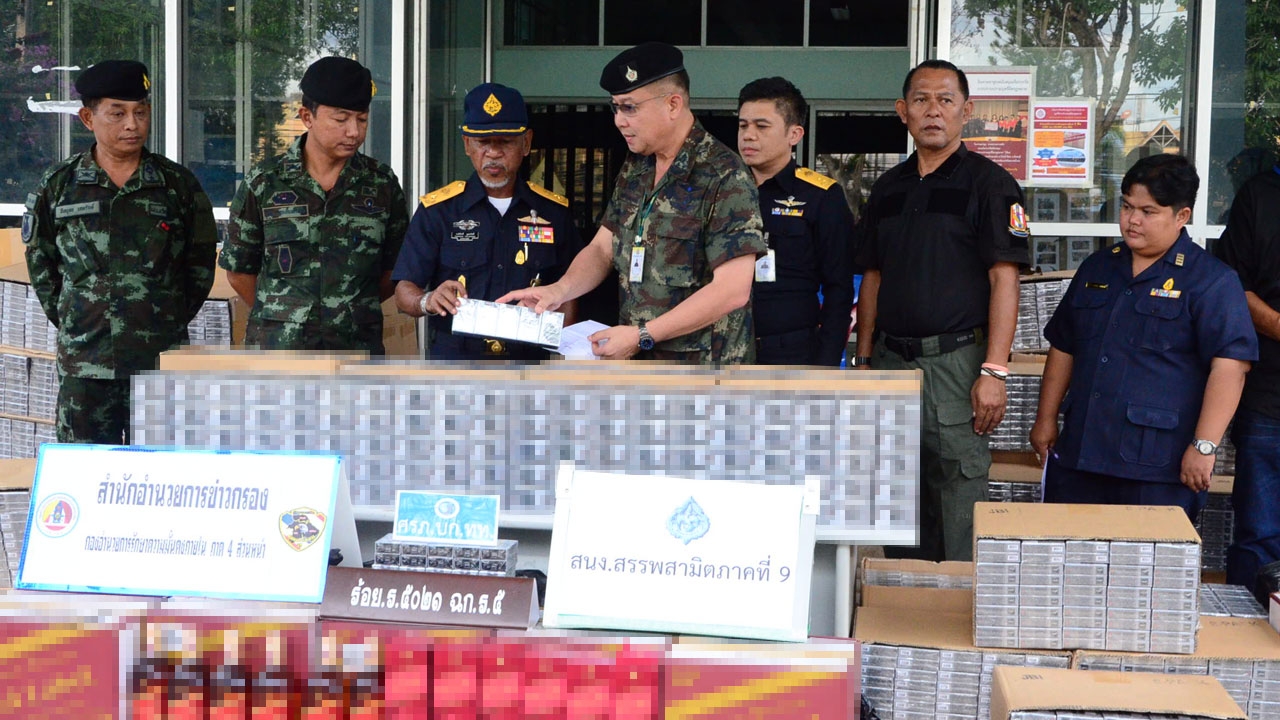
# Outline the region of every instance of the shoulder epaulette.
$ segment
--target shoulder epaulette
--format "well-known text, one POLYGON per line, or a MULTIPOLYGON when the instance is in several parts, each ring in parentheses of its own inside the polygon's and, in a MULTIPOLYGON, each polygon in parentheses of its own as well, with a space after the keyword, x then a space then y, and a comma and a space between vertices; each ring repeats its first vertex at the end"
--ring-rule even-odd
POLYGON ((423 207, 429 207, 433 205, 447 200, 460 194, 465 190, 466 182, 460 180, 428 193, 420 197, 420 201, 423 207))
POLYGON ((834 179, 816 172, 808 168, 798 167, 795 173, 796 178, 816 186, 825 191, 838 182, 834 179))
POLYGON ((568 207, 569 202, 566 197, 549 190, 535 183, 529 182, 528 185, 531 190, 537 194, 545 198, 563 206, 568 207))

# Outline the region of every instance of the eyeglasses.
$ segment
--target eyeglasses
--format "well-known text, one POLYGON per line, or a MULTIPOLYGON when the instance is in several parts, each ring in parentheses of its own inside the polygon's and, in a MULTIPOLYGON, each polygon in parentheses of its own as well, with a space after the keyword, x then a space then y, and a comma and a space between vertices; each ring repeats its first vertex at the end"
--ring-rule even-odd
POLYGON ((633 117, 638 111, 641 104, 657 99, 668 97, 674 93, 667 93, 655 96, 633 103, 617 103, 611 102, 610 105, 612 111, 615 115, 620 113, 627 117, 633 117))

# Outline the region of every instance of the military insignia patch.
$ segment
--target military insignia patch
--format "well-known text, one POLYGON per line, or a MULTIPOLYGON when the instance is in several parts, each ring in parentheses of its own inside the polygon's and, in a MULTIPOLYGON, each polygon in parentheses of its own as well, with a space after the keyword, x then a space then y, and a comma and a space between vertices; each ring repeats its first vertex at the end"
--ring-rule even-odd
POLYGON ((146 73, 143 73, 142 79, 143 83, 144 89, 145 90, 149 91, 151 87, 151 83, 146 73))
POLYGON ((1113 246, 1112 251, 1111 249, 1112 254, 1119 254, 1121 251, 1121 246, 1119 245, 1115 245, 1117 246, 1113 246))
POLYGON ((638 72, 634 69, 629 66, 625 66, 624 75, 625 79, 629 82, 635 82, 638 78, 638 72))
POLYGON ((1174 286, 1174 282, 1173 278, 1169 278, 1162 286, 1164 290, 1173 290, 1174 286))
POLYGON ((76 182, 79 184, 97 184, 97 172, 92 168, 79 168, 76 172, 76 182))
POLYGON ((1184 266, 1185 262, 1185 255, 1182 253, 1177 253, 1175 257, 1175 265, 1179 267, 1184 266))
POLYGON ((142 182, 146 185, 159 185, 164 183, 159 172, 153 164, 147 163, 142 166, 140 175, 142 182))
POLYGON ((21 239, 24 244, 30 244, 32 239, 34 222, 34 216, 30 213, 24 213, 22 217, 21 234, 21 239))
POLYGON ((772 207, 772 215, 779 216, 798 217, 802 217, 804 212, 801 206, 806 205, 806 202, 795 200, 794 196, 789 196, 788 198, 775 200, 774 202, 783 207, 772 207))
POLYGON ((479 226, 479 222, 469 219, 465 219, 453 222, 452 224, 454 227, 464 231, 469 231, 473 230, 479 226))
POLYGON ((491 93, 485 102, 482 107, 485 112, 492 117, 497 115, 502 109, 502 105, 495 95, 491 93))
POLYGON ((271 201, 271 205, 289 205, 295 203, 297 199, 296 193, 289 191, 283 191, 277 193, 272 196, 271 201))
POLYGON ((535 211, 531 211, 529 216, 518 218, 518 222, 539 225, 550 225, 551 223, 543 218, 539 217, 535 211))
POLYGON ((326 517, 324 513, 308 507, 299 507, 281 514, 279 521, 279 529, 284 542, 297 551, 303 551, 312 545, 323 536, 323 532, 326 524, 326 517))
POLYGON ((1010 208, 1009 233, 1017 237, 1025 238, 1029 237, 1029 228, 1025 211, 1023 207, 1020 203, 1013 203, 1010 208))
POLYGON ((292 269, 293 260, 290 248, 286 245, 280 248, 278 254, 278 265, 281 273, 286 274, 290 273, 292 269))
POLYGON ((375 205, 372 198, 365 198, 363 203, 355 204, 351 207, 354 211, 371 216, 382 212, 385 208, 375 205))

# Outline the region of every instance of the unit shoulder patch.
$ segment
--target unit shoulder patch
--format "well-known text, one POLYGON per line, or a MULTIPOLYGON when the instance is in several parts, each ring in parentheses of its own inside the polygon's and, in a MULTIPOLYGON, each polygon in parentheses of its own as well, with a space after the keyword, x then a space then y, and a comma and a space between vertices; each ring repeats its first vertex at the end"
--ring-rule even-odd
POLYGON ((823 190, 827 190, 838 182, 836 180, 807 168, 798 167, 795 174, 798 179, 818 187, 823 190))
POLYGON ((465 189, 466 185, 465 181, 460 180, 430 192, 420 197, 420 201, 423 207, 429 207, 461 194, 465 189))
POLYGON ((569 202, 566 197, 549 190, 535 183, 529 182, 528 185, 531 190, 537 194, 562 206, 568 207, 569 202))

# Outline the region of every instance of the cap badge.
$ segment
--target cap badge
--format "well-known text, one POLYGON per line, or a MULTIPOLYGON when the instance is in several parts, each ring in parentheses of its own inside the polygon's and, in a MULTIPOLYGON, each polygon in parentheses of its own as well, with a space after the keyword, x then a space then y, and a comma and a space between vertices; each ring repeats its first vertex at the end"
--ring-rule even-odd
POLYGON ((485 102, 482 107, 485 112, 492 117, 497 115, 502 110, 502 105, 495 95, 491 93, 485 102))
POLYGON ((142 78, 143 85, 145 90, 149 91, 151 86, 150 80, 146 73, 143 73, 142 78))
POLYGON ((638 72, 633 68, 627 65, 624 72, 625 79, 629 82, 635 82, 638 78, 638 72))
POLYGON ((377 92, 376 82, 375 84, 372 80, 370 80, 371 88, 371 97, 376 96, 377 92))

